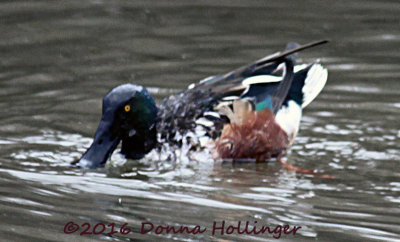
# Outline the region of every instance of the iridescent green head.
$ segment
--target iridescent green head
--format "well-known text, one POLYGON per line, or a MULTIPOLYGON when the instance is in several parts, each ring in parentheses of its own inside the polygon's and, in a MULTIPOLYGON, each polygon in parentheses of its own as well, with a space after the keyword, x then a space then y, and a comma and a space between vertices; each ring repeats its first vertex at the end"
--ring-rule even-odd
POLYGON ((92 144, 76 164, 81 167, 86 168, 94 168, 103 166, 116 148, 120 141, 122 141, 121 153, 125 155, 127 158, 140 159, 147 153, 153 149, 156 143, 156 131, 157 109, 155 102, 153 98, 146 89, 141 86, 132 84, 124 84, 113 89, 104 97, 103 104, 102 117, 98 127, 92 144))

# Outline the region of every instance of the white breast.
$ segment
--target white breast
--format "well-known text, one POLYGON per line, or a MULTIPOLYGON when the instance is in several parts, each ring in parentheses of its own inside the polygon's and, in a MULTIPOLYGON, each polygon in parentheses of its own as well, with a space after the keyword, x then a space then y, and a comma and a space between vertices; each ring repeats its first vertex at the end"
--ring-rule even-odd
POLYGON ((288 136, 290 145, 291 145, 298 132, 301 118, 302 114, 302 109, 295 101, 291 100, 288 102, 288 106, 282 106, 278 111, 275 118, 276 121, 280 126, 287 134, 288 136))

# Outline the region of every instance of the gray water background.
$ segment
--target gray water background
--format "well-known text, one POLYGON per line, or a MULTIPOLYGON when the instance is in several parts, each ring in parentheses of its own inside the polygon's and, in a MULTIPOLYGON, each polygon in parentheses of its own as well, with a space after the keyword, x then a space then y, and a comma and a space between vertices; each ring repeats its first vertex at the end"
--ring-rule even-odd
MULTIPOLYGON (((200 240, 274 240, 270 234, 212 236, 210 231, 200 235, 176 234, 140 235, 140 224, 145 221, 161 225, 212 227, 214 221, 235 225, 240 220, 273 226, 286 224, 302 226, 296 235, 282 235, 282 241, 377 241, 400 240, 400 121, 400 1, 343 0, 333 1, 306 0, 302 1, 104 1, 100 0, 60 1, 22 1, 0 1, 0 227, 1 241, 111 241, 187 239, 200 240), (299 135, 288 158, 291 163, 332 175, 333 179, 294 173, 283 168, 279 163, 259 164, 222 164, 211 161, 176 164, 134 163, 85 172, 69 166, 70 162, 78 158, 89 145, 100 118, 102 97, 113 87, 123 83, 130 82, 146 86, 158 101, 207 76, 222 73, 282 49, 289 40, 303 43, 326 38, 332 41, 327 45, 302 52, 300 56, 303 62, 311 62, 318 58, 329 70, 328 84, 317 99, 305 110, 299 135), (119 229, 126 222, 133 231, 127 235, 95 235, 63 234, 63 228, 68 221, 110 224, 114 222, 119 229)), ((112 157, 119 162, 118 154, 112 157)))

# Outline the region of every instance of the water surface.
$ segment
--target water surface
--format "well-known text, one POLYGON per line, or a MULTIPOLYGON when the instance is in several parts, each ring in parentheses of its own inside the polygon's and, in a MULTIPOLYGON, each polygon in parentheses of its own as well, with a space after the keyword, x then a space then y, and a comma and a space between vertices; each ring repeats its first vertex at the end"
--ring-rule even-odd
POLYGON ((396 1, 275 1, 88 1, 32 1, 20 0, 0 3, 0 144, 0 232, 6 241, 127 241, 135 239, 254 240, 274 240, 270 234, 258 235, 237 234, 212 236, 211 231, 198 235, 176 234, 140 234, 140 223, 149 222, 159 225, 212 227, 214 221, 235 225, 239 220, 272 226, 288 224, 302 227, 296 235, 282 235, 281 240, 320 241, 377 241, 400 240, 400 133, 399 129, 400 107, 400 32, 399 27, 400 3, 396 1), (112 157, 113 166, 86 172, 68 165, 79 157, 89 145, 100 118, 102 97, 114 86, 128 82, 145 85, 158 101, 207 76, 222 73, 281 49, 291 40, 303 43, 326 38, 332 40, 329 45, 302 52, 301 62, 311 62, 318 58, 330 70, 327 86, 317 99, 305 110, 300 133, 288 158, 291 163, 334 176, 330 179, 288 171, 278 163, 260 164, 220 164, 208 159, 201 162, 162 163, 126 161, 117 154, 112 157), (114 224, 119 228, 126 222, 133 229, 130 234, 96 235, 63 234, 67 221, 114 224))

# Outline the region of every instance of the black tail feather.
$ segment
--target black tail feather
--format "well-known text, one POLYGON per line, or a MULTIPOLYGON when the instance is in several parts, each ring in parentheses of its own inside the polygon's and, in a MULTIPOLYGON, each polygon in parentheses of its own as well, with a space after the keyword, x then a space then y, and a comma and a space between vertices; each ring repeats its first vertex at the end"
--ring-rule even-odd
MULTIPOLYGON (((273 55, 265 57, 255 62, 258 67, 268 63, 278 61, 282 62, 283 58, 284 58, 287 56, 306 49, 320 45, 330 42, 327 40, 319 40, 321 41, 317 41, 313 42, 303 45, 297 47, 293 49, 286 50, 283 52, 276 55, 273 55)), ((292 43, 289 43, 288 46, 290 49, 289 45, 292 43)))

